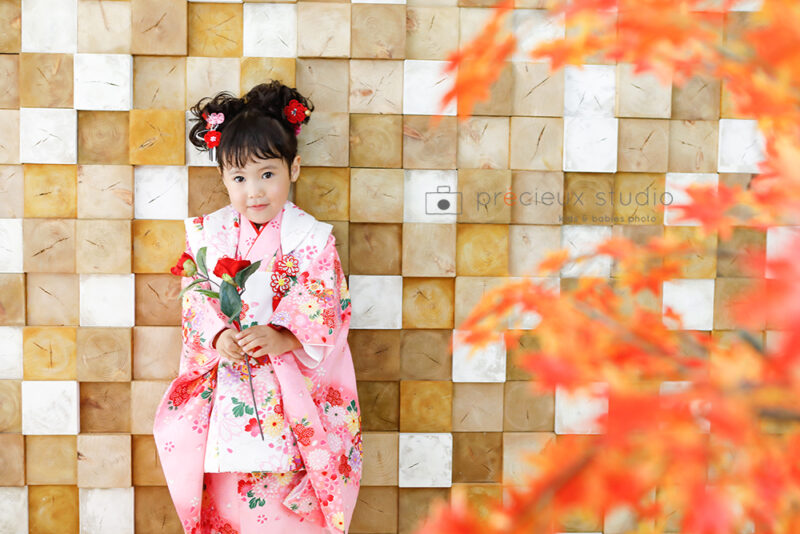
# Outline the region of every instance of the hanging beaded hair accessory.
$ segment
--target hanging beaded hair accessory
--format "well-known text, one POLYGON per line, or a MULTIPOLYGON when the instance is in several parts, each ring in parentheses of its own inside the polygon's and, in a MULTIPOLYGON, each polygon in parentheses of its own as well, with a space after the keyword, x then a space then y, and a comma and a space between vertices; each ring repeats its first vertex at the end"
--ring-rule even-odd
POLYGON ((297 135, 300 133, 302 121, 308 116, 310 116, 311 112, 307 107, 296 99, 292 99, 284 108, 283 112, 289 122, 295 125, 295 134, 297 135))
POLYGON ((223 113, 213 113, 209 114, 203 111, 202 117, 206 120, 206 130, 202 130, 197 133, 197 137, 204 140, 208 149, 209 157, 211 161, 216 161, 216 147, 219 145, 221 136, 220 132, 216 130, 217 126, 223 123, 225 118, 223 113))

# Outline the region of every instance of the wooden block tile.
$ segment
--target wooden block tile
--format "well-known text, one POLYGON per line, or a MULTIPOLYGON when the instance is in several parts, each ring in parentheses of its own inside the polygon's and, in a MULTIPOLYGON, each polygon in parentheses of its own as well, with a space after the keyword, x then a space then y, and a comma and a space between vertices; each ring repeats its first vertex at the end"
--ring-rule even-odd
MULTIPOLYGON (((17 164, 21 163, 21 149, 22 141, 20 137, 22 133, 20 120, 23 113, 19 110, 14 109, 6 110, 0 109, 0 119, 6 124, 8 140, 7 144, 0 148, 0 163, 5 164, 17 164)), ((32 142, 28 140, 25 140, 26 145, 32 142)), ((27 112, 25 115, 30 116, 27 112)))
POLYGON ((78 477, 77 483, 80 488, 125 488, 131 485, 131 435, 95 434, 80 434, 77 440, 78 459, 77 466, 78 477))
POLYGON ((454 383, 453 388, 453 430, 460 432, 499 432, 503 430, 503 384, 465 383, 454 383))
POLYGON ((614 198, 610 193, 613 189, 615 175, 606 173, 565 173, 564 180, 564 224, 605 225, 610 225, 614 223, 614 198))
MULTIPOLYGON (((23 435, 18 433, 0 433, 0 485, 5 486, 25 486, 26 482, 25 475, 25 443, 23 435)), ((0 526, 2 526, 2 520, 0 520, 0 526)))
POLYGON ((126 54, 130 53, 131 33, 131 2, 116 2, 107 4, 90 2, 78 2, 78 52, 95 53, 109 53, 126 54))
POLYGON ((453 482, 502 482, 502 462, 503 458, 502 439, 503 434, 499 432, 454 432, 453 437, 453 482))
POLYGON ((374 487, 366 486, 360 488, 349 531, 355 534, 388 534, 397 532, 398 512, 398 488, 393 486, 374 487))
POLYGON ((350 185, 349 168, 304 168, 303 173, 296 183, 296 204, 318 219, 347 221, 349 212, 350 185))
POLYGON ((452 428, 453 383, 449 381, 424 381, 402 380, 400 384, 400 432, 449 432, 452 428))
POLYGON ((402 254, 402 274, 406 277, 454 277, 456 273, 456 224, 448 224, 412 223, 403 223, 402 254))
POLYGON ((452 360, 450 342, 453 330, 447 329, 440 330, 402 330, 401 335, 400 353, 401 361, 401 377, 405 379, 418 380, 449 380, 451 376, 452 360))
MULTIPOLYGON (((473 116, 499 116, 505 118, 511 115, 512 101, 506 96, 513 90, 514 80, 513 66, 511 62, 508 62, 503 65, 496 80, 488 87, 488 99, 477 101, 473 109, 473 116)), ((507 157, 508 153, 507 147, 504 152, 507 157)), ((506 132, 507 130, 507 121, 506 123, 506 132)))
POLYGON ((23 219, 23 238, 24 248, 23 265, 26 273, 75 273, 75 232, 76 224, 74 219, 27 219, 23 219))
POLYGON ((561 238, 561 230, 559 226, 541 225, 510 225, 509 230, 509 271, 512 276, 537 276, 539 263, 546 257, 548 251, 560 248, 561 238))
POLYGON ((408 59, 404 61, 403 84, 403 114, 416 115, 436 115, 440 114, 454 116, 456 115, 456 99, 451 100, 442 110, 440 105, 449 87, 451 87, 455 73, 445 71, 445 62, 436 60, 412 60, 408 59))
POLYGON ((293 58, 298 55, 297 40, 297 31, 298 25, 297 6, 293 4, 273 4, 245 3, 243 14, 244 25, 243 29, 244 35, 243 52, 244 56, 286 57, 293 58))
POLYGON ((666 172, 668 167, 669 137, 669 131, 670 121, 663 119, 641 119, 628 118, 619 120, 618 170, 630 172, 666 172))
POLYGON ((546 432, 504 432, 503 437, 503 484, 522 484, 527 477, 535 476, 538 471, 534 465, 524 459, 525 455, 539 452, 551 442, 555 440, 555 434, 546 432))
POLYGON ((664 226, 664 238, 676 239, 687 242, 697 248, 696 252, 688 253, 684 255, 673 255, 678 259, 685 261, 677 277, 684 278, 714 278, 718 269, 717 264, 718 239, 716 235, 703 236, 698 227, 692 226, 664 226))
POLYGON ((597 434, 602 432, 602 427, 597 419, 608 411, 607 385, 598 382, 569 391, 557 386, 555 393, 555 423, 554 427, 556 434, 597 434))
POLYGON ((399 512, 398 534, 412 534, 417 531, 424 521, 428 518, 434 503, 440 503, 445 504, 449 502, 450 492, 450 488, 399 488, 399 512))
POLYGON ((351 350, 357 380, 400 380, 401 353, 401 330, 364 329, 350 331, 348 341, 351 350))
POLYGON ((531 383, 527 381, 513 381, 504 383, 504 413, 503 430, 508 431, 529 431, 552 432, 554 427, 554 394, 536 393, 531 389, 531 383))
POLYGON ((111 273, 122 274, 131 272, 131 258, 132 254, 131 239, 131 221, 125 220, 113 220, 94 219, 76 221, 76 271, 80 273, 111 273))
POLYGON ((495 503, 502 499, 503 486, 498 483, 454 483, 451 492, 451 496, 460 491, 464 492, 468 506, 475 510, 478 516, 485 520, 489 519, 490 511, 495 503))
POLYGON ((401 256, 402 228, 401 224, 359 223, 350 223, 349 230, 350 272, 355 274, 376 275, 401 275, 401 256))
POLYGON ((668 172, 702 173, 712 173, 717 171, 718 155, 719 122, 714 120, 670 120, 668 172))
POLYGON ((459 190, 465 200, 462 211, 458 214, 457 221, 461 223, 489 223, 508 224, 511 220, 511 212, 514 201, 512 186, 512 174, 510 170, 504 169, 489 169, 485 168, 467 168, 458 170, 458 180, 459 190))
MULTIPOLYGON (((349 79, 345 80, 349 88, 349 102, 344 103, 349 106, 350 113, 391 115, 402 123, 403 60, 371 59, 351 59, 349 63, 349 79)), ((401 157, 400 147, 392 146, 391 154, 394 160, 401 157)), ((389 132, 392 136, 391 143, 396 144, 395 136, 399 135, 393 123, 389 132)), ((369 156, 362 147, 359 152, 359 157, 369 156)), ((392 165, 379 165, 385 167, 400 167, 399 163, 392 165)))
POLYGON ((116 54, 90 53, 85 54, 76 54, 74 59, 75 83, 74 108, 84 110, 109 110, 128 111, 132 106, 132 56, 128 54, 116 54))
MULTIPOLYGON (((184 139, 185 125, 185 113, 179 110, 135 109, 129 112, 129 163, 135 165, 185 165, 184 139)), ((163 8, 156 11, 163 12, 163 8)), ((140 0, 146 2, 150 0, 140 0)))
POLYGON ((528 61, 519 61, 512 64, 513 70, 514 86, 512 96, 512 116, 535 116, 556 117, 563 116, 565 79, 563 70, 551 73, 546 63, 536 63, 528 61))
POLYGON ((403 284, 403 328, 423 328, 444 329, 453 327, 454 278, 406 278, 403 284))
POLYGON ((76 344, 77 331, 76 327, 31 327, 23 328, 23 338, 24 380, 76 380, 77 342, 76 344))
POLYGON ((403 59, 405 55, 406 41, 406 9, 403 5, 355 4, 352 7, 351 49, 350 57, 359 58, 403 59))
POLYGON ((130 123, 128 111, 89 111, 83 110, 78 112, 78 163, 84 165, 127 165, 130 161, 129 147, 130 143, 130 123))
POLYGON ((564 173, 559 171, 550 172, 540 171, 512 171, 512 188, 511 223, 516 224, 561 224, 563 220, 564 196, 564 173))
POLYGON ((351 48, 351 8, 350 4, 330 3, 317 3, 315 4, 297 4, 297 55, 315 57, 349 57, 351 48))
POLYGON ((696 75, 683 84, 674 84, 672 92, 672 119, 693 120, 717 120, 720 116, 720 103, 721 97, 720 80, 706 76, 696 75))
POLYGON ((31 276, 24 273, 0 273, 0 324, 11 326, 21 326, 25 324, 26 318, 26 279, 31 276))
MULTIPOLYGON (((133 378, 139 380, 170 380, 178 375, 181 351, 182 332, 180 327, 157 326, 136 326, 131 330, 124 331, 124 337, 118 340, 119 344, 114 346, 120 355, 127 353, 127 360, 120 359, 119 364, 113 368, 125 369, 121 362, 128 362, 127 368, 130 373, 131 335, 133 360, 132 364, 133 378), (123 346, 122 341, 123 339, 127 344, 123 346)), ((122 337, 123 331, 119 331, 122 337)))
POLYGON ((0 432, 17 433, 22 433, 22 409, 21 380, 0 380, 0 432))
POLYGON ((455 324, 457 328, 467 317, 474 307, 480 300, 484 296, 486 292, 507 282, 505 277, 465 276, 457 276, 455 280, 455 324))
POLYGON ((131 451, 132 461, 132 481, 135 486, 166 486, 166 482, 157 449, 152 435, 132 435, 131 451))
POLYGON ((351 169, 350 182, 350 222, 396 223, 403 221, 403 169, 361 169, 355 168, 351 169))
POLYGON ((24 217, 73 218, 77 217, 77 180, 76 167, 71 165, 28 164, 24 166, 25 177, 24 196, 25 208, 24 217))
POLYGON ((21 487, 0 487, 0 528, 4 532, 10 534, 28 534, 28 488, 23 486, 21 487))
POLYGON ((134 508, 135 532, 157 532, 167 534, 182 534, 183 529, 167 487, 134 487, 134 508))
POLYGON ((80 387, 80 407, 81 433, 118 432, 131 432, 131 382, 81 382, 80 387))
MULTIPOLYGON (((3 53, 17 53, 20 51, 21 39, 21 24, 15 26, 11 26, 4 32, 0 36, 0 50, 3 53)), ((9 2, 0 5, 0 14, 3 20, 21 20, 21 7, 20 3, 14 2, 9 2)))
MULTIPOLYGON (((292 68, 296 68, 296 88, 314 103, 315 111, 338 112, 348 112, 349 87, 353 84, 350 79, 357 64, 365 60, 355 60, 320 58, 290 58, 276 58, 277 60, 290 60, 292 68)), ((388 62, 380 61, 381 65, 388 62)), ((351 111, 356 111, 351 107, 351 111)))
POLYGON ((457 145, 457 120, 453 117, 443 116, 434 129, 431 124, 431 116, 423 115, 413 115, 403 114, 403 122, 403 169, 456 169, 457 145))
POLYGON ((355 167, 400 168, 402 164, 402 116, 398 114, 385 115, 351 114, 350 119, 350 165, 355 167))
POLYGON ((185 56, 187 52, 187 1, 183 0, 166 4, 157 0, 132 0, 131 5, 131 53, 138 55, 170 55, 185 56))
POLYGON ((242 56, 243 28, 243 10, 241 5, 235 4, 209 4, 190 2, 188 12, 188 56, 228 57, 238 58, 242 56))
POLYGON ((40 435, 29 435, 25 437, 26 458, 25 465, 27 484, 32 485, 41 485, 54 484, 73 485, 77 483, 77 467, 79 457, 77 453, 77 436, 55 435, 48 436, 40 435))
MULTIPOLYGON (((20 218, 24 216, 24 177, 23 166, 19 165, 0 165, 0 187, 3 187, 5 193, 0 200, 0 217, 5 218, 20 218)), ((3 56, 0 56, 0 69, 3 69, 3 56)))
POLYGON ((634 74, 634 65, 626 63, 617 65, 616 69, 615 116, 620 117, 671 118, 672 90, 672 81, 665 83, 653 74, 649 72, 634 74))
POLYGON ((126 165, 79 165, 77 169, 78 187, 78 217, 84 219, 133 219, 133 167, 126 165))
POLYGON ((665 195, 665 175, 650 173, 617 173, 614 177, 613 193, 614 209, 613 213, 615 224, 636 225, 663 225, 663 208, 668 201, 665 195))
POLYGON ((507 225, 491 224, 458 224, 456 234, 456 271, 459 276, 508 276, 508 243, 509 229, 507 225))
POLYGON ((130 383, 131 390, 131 428, 130 430, 132 434, 152 434, 155 412, 169 384, 169 381, 157 381, 135 380, 130 383))
POLYGON ((163 56, 135 55, 133 65, 133 108, 140 109, 146 108, 163 109, 182 109, 186 107, 186 58, 175 56, 163 56))
POLYGON ((34 534, 58 533, 71 534, 78 534, 80 521, 79 517, 79 493, 76 485, 43 485, 39 486, 28 486, 28 499, 29 533, 34 534))
MULTIPOLYGON (((714 279, 713 325, 715 329, 725 330, 730 329, 736 329, 742 327, 742 321, 737 317, 734 307, 738 301, 751 292, 758 294, 765 294, 765 284, 764 279, 750 278, 726 277, 714 279)), ((764 322, 756 319, 758 321, 754 328, 761 330, 765 328, 764 322)), ((748 321, 753 321, 753 318, 748 318, 748 321)))
POLYGON ((537 336, 529 331, 521 333, 516 345, 512 344, 507 347, 507 373, 506 378, 508 381, 519 380, 528 380, 532 379, 532 374, 521 366, 521 362, 526 358, 526 353, 530 353, 540 348, 537 336))
POLYGON ((513 116, 510 122, 510 165, 511 169, 547 171, 559 171, 563 169, 564 129, 564 119, 559 117, 546 117, 538 118, 513 116))
POLYGON ((130 487, 106 488, 79 488, 81 527, 94 532, 109 532, 134 534, 134 488, 130 487))
POLYGON ((19 107, 42 108, 73 108, 73 54, 65 53, 21 53, 19 57, 19 107))
POLYGON ((402 328, 403 312, 403 277, 393 275, 359 275, 351 274, 349 278, 349 287, 353 308, 350 329, 373 328, 398 329, 402 328))
POLYGON ((399 433, 399 487, 449 487, 452 483, 452 433, 399 433))
POLYGON ((372 382, 360 381, 357 385, 359 402, 362 408, 362 430, 367 431, 384 431, 399 430, 399 382, 372 382))
POLYGON ((488 169, 508 169, 509 163, 509 117, 473 117, 468 118, 464 123, 458 124, 458 149, 457 168, 488 169))
MULTIPOLYGON (((131 328, 112 328, 108 327, 98 328, 84 327, 77 330, 77 372, 78 380, 88 382, 125 382, 131 380, 131 328)), ((162 343, 157 351, 152 350, 163 358, 165 352, 160 352, 168 350, 169 344, 162 343)))
POLYGON ((185 247, 185 229, 182 221, 174 220, 170 221, 162 220, 133 220, 132 225, 133 253, 133 273, 168 273, 185 247))
POLYGON ((459 11, 456 6, 434 5, 425 6, 421 5, 408 5, 406 15, 406 37, 405 58, 412 59, 443 60, 447 59, 446 52, 458 47, 458 25, 451 22, 459 16, 459 11))
POLYGON ((364 468, 361 482, 362 486, 396 486, 398 479, 398 434, 394 432, 365 432, 363 436, 364 445, 363 446, 364 468))
POLYGON ((747 268, 744 261, 746 254, 764 261, 766 257, 767 231, 744 227, 735 227, 729 239, 720 239, 719 243, 717 267, 717 277, 746 277, 763 276, 764 272, 756 272, 747 268))

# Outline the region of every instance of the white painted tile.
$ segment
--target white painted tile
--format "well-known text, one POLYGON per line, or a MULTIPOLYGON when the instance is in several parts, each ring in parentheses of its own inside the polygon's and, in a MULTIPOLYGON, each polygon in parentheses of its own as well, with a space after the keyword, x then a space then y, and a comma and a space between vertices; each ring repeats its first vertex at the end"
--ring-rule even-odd
POLYGON ((564 38, 566 33, 563 14, 553 17, 544 9, 525 9, 515 8, 511 14, 511 23, 513 32, 518 40, 516 49, 511 56, 511 61, 526 62, 550 62, 546 59, 534 59, 529 55, 530 51, 542 43, 564 38))
MULTIPOLYGON (((523 329, 527 330, 536 328, 541 321, 542 317, 538 312, 530 310, 524 312, 522 301, 514 305, 513 310, 509 315, 507 324, 509 329, 523 329)), ((556 277, 528 277, 531 283, 544 288, 548 290, 555 295, 560 295, 560 279, 556 277)), ((509 283, 515 283, 521 281, 524 277, 508 277, 509 283)))
POLYGON ((106 326, 133 327, 135 315, 135 283, 134 274, 80 274, 80 326, 106 326))
POLYGON ((22 327, 12 326, 0 326, 0 379, 8 379, 21 380, 23 377, 23 331, 22 327))
POLYGON ((183 219, 188 217, 188 166, 166 166, 144 165, 134 167, 134 218, 139 219, 183 219))
MULTIPOLYGON (((676 279, 663 281, 662 298, 662 312, 666 312, 668 306, 681 317, 683 322, 680 329, 689 330, 712 330, 713 326, 714 294, 714 279, 676 279)), ((678 329, 677 322, 664 316, 664 324, 671 329, 678 329)))
POLYGON ((455 116, 457 108, 457 98, 452 99, 442 110, 440 106, 444 96, 453 86, 456 74, 455 70, 448 72, 443 72, 448 62, 443 60, 404 60, 403 89, 403 114, 410 115, 448 115, 455 116))
POLYGON ((451 433, 401 433, 399 435, 399 447, 398 456, 399 462, 398 487, 452 487, 452 461, 453 439, 451 433))
POLYGON ((402 276, 390 275, 354 275, 350 274, 348 284, 352 306, 350 329, 402 329, 402 276))
POLYGON ((0 532, 7 534, 26 534, 29 532, 28 509, 28 486, 20 487, 0 487, 0 532))
POLYGON ((766 140, 759 128, 756 120, 746 119, 719 119, 718 172, 735 173, 759 173, 759 163, 765 160, 766 140))
MULTIPOLYGON (((607 225, 562 225, 561 248, 568 249, 570 259, 585 254, 590 254, 597 250, 597 246, 612 236, 612 227, 607 225)), ((592 258, 568 264, 561 269, 561 276, 569 278, 584 276, 610 277, 611 273, 612 259, 609 255, 601 254, 592 258)))
POLYGON ((296 57, 297 51, 297 13, 296 4, 260 3, 245 2, 243 6, 243 57, 296 57))
POLYGON ((607 383, 595 382, 589 385, 574 390, 570 392, 561 387, 556 387, 555 398, 555 434, 601 434, 603 429, 596 419, 608 411, 607 383))
POLYGON ((481 348, 475 348, 473 344, 465 343, 464 339, 467 331, 453 330, 452 382, 506 382, 506 371, 507 349, 502 332, 498 332, 493 340, 481 348))
POLYGON ((617 172, 618 133, 618 119, 611 117, 564 117, 564 135, 563 170, 573 172, 617 172))
POLYGON ((677 219, 683 215, 682 210, 676 209, 676 206, 688 204, 690 197, 685 191, 690 184, 718 185, 718 174, 714 173, 666 173, 665 184, 665 198, 664 225, 691 226, 699 226, 700 224, 695 218, 680 221, 677 219))
MULTIPOLYGON (((768 262, 784 259, 791 260, 792 253, 800 249, 797 245, 800 245, 800 226, 775 226, 767 228, 766 239, 766 257, 768 262)), ((777 278, 778 274, 775 270, 767 266, 766 273, 766 278, 777 278)))
POLYGON ((20 162, 28 163, 77 164, 77 111, 73 109, 43 108, 20 108, 20 162))
POLYGON ((22 227, 23 219, 19 218, 11 219, 0 219, 0 273, 23 273, 23 231, 22 227))
POLYGON ((463 194, 457 190, 457 170, 404 170, 404 222, 453 224, 457 223, 457 214, 461 213, 463 206, 463 194))
POLYGON ((134 491, 132 487, 103 489, 95 488, 79 488, 79 504, 80 534, 134 534, 134 491))
POLYGON ((133 65, 132 56, 128 54, 96 54, 80 53, 74 55, 74 108, 84 110, 116 110, 127 111, 132 109, 133 91, 132 83, 133 73, 133 65))
POLYGON ((22 433, 26 435, 77 435, 79 431, 79 391, 78 382, 70 380, 56 381, 47 380, 35 381, 22 380, 21 385, 22 409, 22 433))
POLYGON ((564 67, 565 77, 564 116, 597 117, 615 117, 616 78, 616 65, 585 65, 581 67, 574 65, 568 65, 564 67))
POLYGON ((51 0, 21 0, 21 52, 58 53, 75 53, 77 49, 77 0, 59 0, 55 3, 51 0))

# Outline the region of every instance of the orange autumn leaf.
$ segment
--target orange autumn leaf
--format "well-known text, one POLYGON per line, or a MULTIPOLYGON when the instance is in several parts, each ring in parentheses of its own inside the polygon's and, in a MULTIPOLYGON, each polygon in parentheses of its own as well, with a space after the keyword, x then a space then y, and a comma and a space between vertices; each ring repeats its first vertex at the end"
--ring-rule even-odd
POLYGON ((735 217, 725 214, 728 210, 736 206, 737 194, 742 188, 738 185, 731 187, 719 182, 719 185, 708 185, 692 184, 686 189, 686 193, 691 199, 688 204, 672 205, 671 208, 677 211, 677 215, 673 222, 677 224, 685 221, 695 219, 707 233, 718 232, 719 238, 725 240, 729 239, 733 228, 737 221, 735 217))

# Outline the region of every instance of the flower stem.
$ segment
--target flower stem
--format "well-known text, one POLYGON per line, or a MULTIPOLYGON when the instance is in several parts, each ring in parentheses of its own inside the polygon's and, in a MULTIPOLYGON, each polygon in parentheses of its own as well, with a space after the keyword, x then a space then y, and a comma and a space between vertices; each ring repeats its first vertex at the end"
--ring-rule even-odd
MULTIPOLYGON (((254 406, 256 419, 258 424, 260 433, 263 441, 264 439, 263 431, 258 414, 258 406, 256 401, 252 379, 252 374, 249 363, 249 354, 245 353, 245 362, 248 373, 250 388, 254 406)), ((237 330, 241 332, 241 326, 238 320, 234 320, 234 324, 237 330)))

